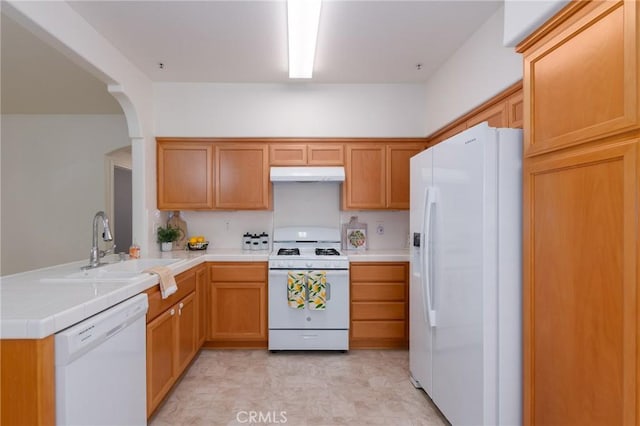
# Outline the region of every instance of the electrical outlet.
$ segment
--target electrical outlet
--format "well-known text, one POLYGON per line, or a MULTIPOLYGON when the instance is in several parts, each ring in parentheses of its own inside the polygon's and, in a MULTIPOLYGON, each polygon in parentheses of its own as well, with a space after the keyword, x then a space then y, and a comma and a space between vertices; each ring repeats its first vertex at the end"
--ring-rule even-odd
POLYGON ((383 224, 378 224, 376 231, 378 235, 383 235, 384 233, 384 228, 383 224))

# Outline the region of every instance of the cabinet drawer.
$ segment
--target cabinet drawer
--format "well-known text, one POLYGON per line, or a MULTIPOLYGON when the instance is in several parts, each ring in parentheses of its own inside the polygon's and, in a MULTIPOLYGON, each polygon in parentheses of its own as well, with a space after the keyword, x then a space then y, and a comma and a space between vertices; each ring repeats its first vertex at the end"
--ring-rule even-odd
POLYGON ((405 284, 400 282, 395 283, 353 283, 351 289, 351 295, 352 301, 405 301, 405 284))
POLYGON ((269 161, 271 166, 298 166, 307 164, 307 146, 304 144, 271 144, 269 147, 269 161))
POLYGON ((195 291, 196 283, 196 279, 195 270, 191 269, 178 275, 175 277, 178 289, 174 294, 165 299, 162 299, 159 285, 153 287, 147 290, 148 300, 149 306, 146 319, 148 323, 170 307, 189 294, 195 291))
POLYGON ((405 321, 352 321, 351 326, 351 336, 356 339, 361 338, 378 338, 376 339, 386 338, 401 339, 405 337, 405 321))
POLYGON ((265 282, 267 278, 267 263, 250 263, 246 264, 232 263, 215 263, 210 266, 210 278, 211 282, 265 282))
POLYGON ((336 166, 344 164, 344 146, 341 144, 308 144, 308 153, 307 160, 309 165, 322 166, 336 166))
POLYGON ((353 282, 359 281, 376 282, 405 281, 406 277, 405 275, 406 267, 405 263, 370 264, 363 263, 363 264, 352 263, 350 268, 351 280, 353 282))
POLYGON ((379 303, 361 302, 352 303, 351 320, 405 320, 405 302, 383 302, 379 303))

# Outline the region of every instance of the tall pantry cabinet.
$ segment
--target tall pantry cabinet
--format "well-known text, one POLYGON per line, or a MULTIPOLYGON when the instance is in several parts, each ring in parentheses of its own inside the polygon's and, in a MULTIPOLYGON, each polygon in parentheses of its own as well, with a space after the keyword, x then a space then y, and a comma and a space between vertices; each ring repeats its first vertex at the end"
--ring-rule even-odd
POLYGON ((524 424, 631 425, 640 423, 640 305, 638 247, 640 234, 638 228, 640 140, 639 31, 640 13, 637 1, 573 1, 517 47, 524 57, 524 117, 525 143, 523 169, 523 266, 524 424))

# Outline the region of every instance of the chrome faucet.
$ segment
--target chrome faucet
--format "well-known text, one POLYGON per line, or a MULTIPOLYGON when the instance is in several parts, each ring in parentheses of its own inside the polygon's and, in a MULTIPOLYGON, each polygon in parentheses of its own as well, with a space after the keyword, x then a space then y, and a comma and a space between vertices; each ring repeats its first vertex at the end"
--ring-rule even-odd
POLYGON ((93 226, 92 245, 89 260, 89 264, 82 269, 89 269, 101 266, 100 259, 110 252, 113 252, 115 248, 115 244, 109 249, 105 251, 99 250, 98 245, 98 220, 101 219, 103 227, 103 233, 102 237, 104 241, 112 241, 113 239, 109 225, 109 220, 106 214, 102 211, 98 211, 93 218, 93 226))

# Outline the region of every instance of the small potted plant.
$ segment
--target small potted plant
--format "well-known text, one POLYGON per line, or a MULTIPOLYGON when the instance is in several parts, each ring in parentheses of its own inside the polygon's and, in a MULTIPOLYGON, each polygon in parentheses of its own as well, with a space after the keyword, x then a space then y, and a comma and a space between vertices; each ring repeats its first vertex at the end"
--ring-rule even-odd
POLYGON ((173 242, 179 238, 180 234, 180 229, 172 227, 171 225, 167 225, 166 228, 158 227, 157 232, 157 240, 161 245, 161 251, 165 252, 167 251, 171 251, 173 247, 173 242))

